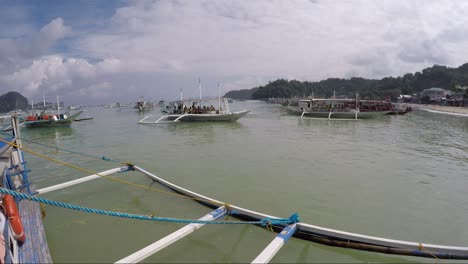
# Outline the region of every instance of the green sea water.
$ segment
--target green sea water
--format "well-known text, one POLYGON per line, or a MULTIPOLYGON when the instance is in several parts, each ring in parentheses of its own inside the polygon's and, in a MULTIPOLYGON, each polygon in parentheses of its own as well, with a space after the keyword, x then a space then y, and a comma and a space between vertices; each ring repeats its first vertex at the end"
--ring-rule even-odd
MULTIPOLYGON (((248 115, 233 123, 184 123, 150 126, 137 123, 144 116, 133 109, 90 107, 80 117, 91 116, 93 120, 74 122, 70 128, 22 129, 25 147, 95 173, 121 165, 98 158, 105 157, 120 161, 133 163, 180 186, 221 201, 279 217, 288 217, 297 211, 302 222, 335 229, 375 236, 428 243, 468 246, 468 196, 468 118, 418 111, 402 116, 386 116, 377 120, 336 121, 301 119, 288 113, 282 106, 256 101, 242 101, 231 104, 231 110, 251 110, 248 115), (96 158, 68 153, 32 143, 35 142, 90 155, 96 158)), ((179 224, 148 222, 89 214, 46 206, 45 230, 54 262, 114 262, 150 244, 183 226, 179 224)), ((41 197, 93 208, 166 217, 199 218, 211 210, 189 200, 104 179, 92 181, 46 194, 41 197)), ((275 233, 253 226, 208 225, 144 261, 168 263, 250 263, 274 237, 275 233)), ((374 253, 329 247, 292 238, 271 261, 280 263, 421 262, 435 263, 434 260, 374 253)), ((31 178, 38 189, 92 174, 67 167, 26 153, 31 178)), ((112 177, 148 187, 168 191, 138 172, 116 174, 112 177)), ((160 116, 156 108, 151 114, 160 116)))

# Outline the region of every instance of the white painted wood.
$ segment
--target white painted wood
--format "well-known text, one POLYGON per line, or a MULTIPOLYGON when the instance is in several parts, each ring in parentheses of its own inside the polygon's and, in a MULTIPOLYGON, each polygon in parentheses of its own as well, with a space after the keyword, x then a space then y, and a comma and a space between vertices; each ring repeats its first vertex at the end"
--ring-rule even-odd
POLYGON ((56 190, 68 187, 85 182, 101 177, 98 175, 107 175, 119 172, 121 169, 120 167, 118 168, 111 169, 97 174, 95 174, 78 179, 63 183, 47 187, 37 190, 38 193, 41 194, 47 193, 56 190))
POLYGON ((294 233, 296 230, 296 224, 292 224, 284 228, 282 232, 280 232, 266 248, 251 262, 254 263, 269 263, 269 262, 276 254, 286 242, 294 233))
MULTIPOLYGON (((143 260, 161 250, 181 239, 190 234, 206 224, 200 224, 192 223, 172 233, 165 237, 142 249, 114 263, 137 263, 143 260)), ((212 221, 224 216, 227 212, 225 206, 222 206, 217 209, 199 219, 199 220, 212 221)))
POLYGON ((145 120, 152 115, 148 115, 146 116, 137 123, 144 123, 144 119, 145 120))
POLYGON ((181 115, 181 116, 176 118, 174 121, 175 122, 179 121, 181 119, 186 116, 188 115, 186 114, 185 114, 181 115))

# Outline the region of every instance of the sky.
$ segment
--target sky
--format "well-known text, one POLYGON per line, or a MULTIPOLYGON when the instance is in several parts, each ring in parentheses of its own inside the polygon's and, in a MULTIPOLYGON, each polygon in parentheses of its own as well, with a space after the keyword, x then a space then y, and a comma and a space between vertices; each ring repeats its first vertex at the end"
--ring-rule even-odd
POLYGON ((318 81, 328 78, 348 78, 352 77, 379 78, 414 73, 435 64, 456 67, 468 62, 468 0, 296 0, 164 0, 154 1, 46 0, 0 0, 0 95, 10 91, 20 92, 30 101, 54 101, 57 95, 66 105, 81 104, 132 103, 143 97, 148 100, 176 100, 182 88, 184 98, 199 97, 199 77, 203 96, 218 96, 218 81, 222 95, 231 90, 249 89, 282 78, 304 81, 318 81))

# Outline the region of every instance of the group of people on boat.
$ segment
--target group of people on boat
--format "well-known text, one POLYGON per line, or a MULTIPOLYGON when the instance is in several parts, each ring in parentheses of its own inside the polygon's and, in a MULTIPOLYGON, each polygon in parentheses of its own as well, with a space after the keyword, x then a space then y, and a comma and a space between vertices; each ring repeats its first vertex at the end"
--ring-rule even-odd
POLYGON ((216 110, 212 104, 210 107, 205 106, 201 107, 202 106, 196 106, 193 104, 192 106, 188 108, 185 105, 183 111, 184 113, 193 114, 200 114, 211 113, 216 112, 216 110))
POLYGON ((44 120, 48 120, 51 118, 48 115, 44 114, 40 114, 40 115, 36 113, 35 115, 31 115, 27 116, 27 121, 31 121, 44 120))
POLYGON ((219 113, 213 105, 209 106, 205 106, 201 107, 200 105, 196 106, 194 102, 191 107, 187 107, 186 105, 178 104, 177 107, 177 112, 185 114, 200 114, 215 113, 219 113))
POLYGON ((50 120, 60 120, 65 119, 68 117, 68 113, 56 115, 55 114, 53 115, 46 114, 45 112, 40 113, 42 114, 29 115, 27 116, 26 121, 31 121, 50 120))

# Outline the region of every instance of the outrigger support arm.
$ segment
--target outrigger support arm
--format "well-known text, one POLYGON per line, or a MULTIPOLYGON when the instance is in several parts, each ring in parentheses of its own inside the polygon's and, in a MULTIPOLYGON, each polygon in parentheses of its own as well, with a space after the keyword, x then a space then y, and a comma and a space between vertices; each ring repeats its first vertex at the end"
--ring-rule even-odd
POLYGON ((74 180, 59 184, 51 186, 37 190, 38 194, 42 194, 61 189, 75 185, 95 179, 100 178, 102 174, 102 176, 104 176, 119 172, 124 170, 125 167, 118 167, 120 168, 116 168, 112 169, 99 173, 88 176, 74 180))
POLYGON ((251 262, 256 264, 259 263, 269 263, 269 262, 276 254, 281 248, 297 230, 297 226, 296 223, 295 223, 285 227, 275 238, 253 261, 251 262))
MULTIPOLYGON (((180 229, 174 232, 146 247, 124 258, 119 260, 114 263, 137 263, 145 259, 159 251, 176 242, 181 239, 190 234, 204 225, 204 224, 195 223, 191 223, 180 229)), ((222 217, 226 215, 227 211, 226 206, 222 206, 217 209, 207 214, 198 220, 213 221, 222 217)))

